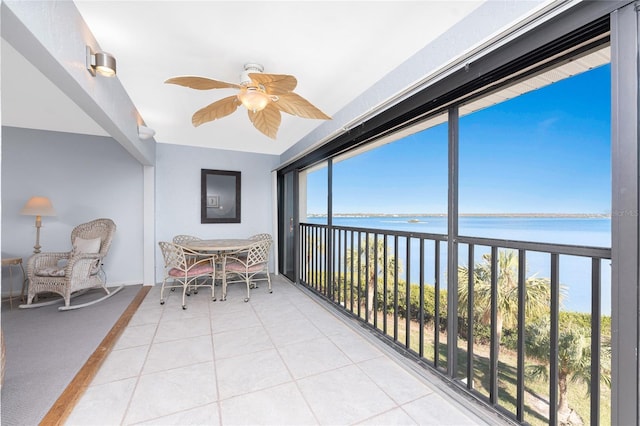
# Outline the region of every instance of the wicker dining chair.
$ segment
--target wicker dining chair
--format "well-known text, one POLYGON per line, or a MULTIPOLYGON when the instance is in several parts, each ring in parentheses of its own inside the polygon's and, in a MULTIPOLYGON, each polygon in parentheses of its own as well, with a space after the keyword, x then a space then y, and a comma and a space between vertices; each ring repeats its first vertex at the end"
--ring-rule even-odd
POLYGON ((211 295, 212 301, 216 301, 214 284, 215 278, 215 259, 211 256, 201 257, 200 254, 187 248, 174 243, 162 241, 158 243, 162 252, 164 260, 165 274, 161 288, 160 303, 162 306, 165 302, 164 297, 164 292, 165 288, 182 288, 182 308, 186 310, 186 301, 185 296, 190 295, 191 290, 197 290, 198 287, 211 286, 211 295), (198 278, 205 278, 199 282, 198 278), (168 281, 172 281, 171 285, 168 285, 168 281))
MULTIPOLYGON (((258 233, 260 234, 255 234, 247 238, 250 240, 255 241, 257 241, 268 240, 273 241, 271 234, 265 233, 258 233)), ((238 256, 245 256, 246 258, 246 253, 242 254, 238 254, 238 256)))
POLYGON ((258 241, 263 240, 273 240, 271 234, 265 233, 259 233, 261 234, 256 234, 249 237, 250 240, 258 241))
POLYGON ((177 235, 173 237, 173 243, 180 245, 182 245, 189 242, 195 241, 199 241, 202 239, 201 238, 194 236, 183 234, 179 235, 177 235))
MULTIPOLYGON (((250 240, 259 241, 270 241, 272 246, 273 242, 273 238, 271 234, 267 233, 258 233, 260 234, 256 234, 249 237, 250 240)), ((270 248, 267 252, 267 263, 269 260, 270 248)), ((257 288, 257 286, 254 282, 254 287, 252 288, 257 288)), ((271 285, 269 289, 271 293, 271 285)))
MULTIPOLYGON (((181 234, 173 237, 172 241, 175 244, 182 245, 180 246, 188 245, 189 242, 197 241, 201 241, 201 238, 191 235, 181 234)), ((187 256, 187 261, 190 263, 196 262, 198 258, 201 258, 201 256, 187 256)), ((197 287, 196 292, 197 294, 197 287)))
MULTIPOLYGON (((202 241, 202 239, 198 237, 190 235, 185 234, 181 234, 173 237, 173 243, 180 245, 188 245, 188 243, 196 241, 202 241)), ((193 262, 204 257, 212 258, 210 254, 203 254, 199 252, 197 255, 187 255, 187 262, 193 262)), ((216 265, 216 278, 222 280, 222 268, 219 262, 216 265)), ((196 286, 193 292, 197 294, 197 290, 198 286, 196 286)), ((216 261, 220 261, 217 257, 214 257, 216 261)))
POLYGON ((250 298, 250 290, 252 282, 257 289, 256 282, 261 280, 268 281, 269 285, 269 293, 273 292, 268 268, 269 254, 272 243, 270 239, 256 240, 247 248, 234 253, 227 254, 222 260, 223 272, 224 276, 223 283, 223 293, 222 300, 226 300, 227 283, 245 282, 247 287, 247 296, 243 301, 248 302, 250 298), (265 275, 265 277, 258 277, 261 275, 265 275))
POLYGON ((26 308, 45 306, 57 302, 61 299, 52 300, 39 303, 33 303, 37 295, 41 293, 55 293, 61 295, 65 305, 58 310, 67 310, 87 306, 106 299, 122 289, 122 285, 114 290, 106 288, 106 277, 102 268, 103 261, 109 250, 117 226, 111 219, 101 218, 76 226, 71 233, 71 241, 73 249, 68 252, 44 252, 32 255, 27 262, 27 275, 29 282, 28 288, 27 303, 19 307, 26 308), (70 302, 72 297, 91 288, 102 288, 106 293, 105 297, 80 305, 72 306, 70 302))

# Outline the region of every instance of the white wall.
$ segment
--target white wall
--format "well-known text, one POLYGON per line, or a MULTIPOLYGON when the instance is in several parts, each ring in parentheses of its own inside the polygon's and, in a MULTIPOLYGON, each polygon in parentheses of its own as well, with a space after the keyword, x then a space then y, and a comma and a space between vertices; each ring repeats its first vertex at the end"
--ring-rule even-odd
MULTIPOLYGON (((24 264, 32 253, 35 242, 35 217, 21 215, 20 210, 32 195, 42 195, 51 198, 57 217, 43 217, 40 241, 43 251, 66 251, 70 249, 70 232, 75 225, 100 217, 108 217, 116 221, 117 231, 105 264, 109 285, 143 283, 144 205, 144 167, 112 138, 6 127, 2 127, 2 198, 1 237, 2 257, 22 257, 24 264)), ((278 162, 278 156, 163 144, 157 144, 155 199, 155 282, 162 281, 163 262, 156 241, 169 240, 176 234, 192 234, 207 238, 223 238, 244 237, 257 233, 268 232, 275 236, 273 210, 274 191, 271 172, 278 162), (200 224, 200 172, 202 168, 240 171, 242 175, 241 202, 241 224, 200 224)), ((9 279, 9 268, 2 268, 2 294, 17 293, 21 287, 19 269, 12 268, 13 280, 9 279)))
MULTIPOLYGON (((190 147, 167 144, 158 144, 156 150, 156 241, 171 241, 174 235, 181 234, 195 235, 204 238, 242 238, 259 233, 270 233, 275 237, 272 202, 274 198, 271 171, 278 165, 279 157, 275 155, 258 154, 215 149, 190 147), (200 210, 201 188, 201 169, 241 171, 241 223, 201 224, 200 210)), ((160 250, 156 246, 156 282, 162 281, 163 262, 160 250)), ((271 256, 272 264, 270 270, 274 272, 273 261, 273 251, 271 256)))
MULTIPOLYGON (((119 284, 141 284, 143 275, 143 166, 112 138, 7 127, 2 127, 2 141, 1 188, 2 200, 1 237, 2 257, 22 257, 24 264, 32 253, 35 242, 35 217, 21 215, 20 211, 31 195, 49 196, 57 213, 56 217, 43 217, 40 240, 42 251, 67 251, 71 248, 70 235, 72 228, 78 224, 102 217, 111 218, 116 224, 117 228, 110 251, 104 263, 109 286, 119 284)), ((2 295, 8 294, 10 286, 19 291, 21 285, 13 269, 14 282, 10 282, 8 268, 2 268, 2 295)))

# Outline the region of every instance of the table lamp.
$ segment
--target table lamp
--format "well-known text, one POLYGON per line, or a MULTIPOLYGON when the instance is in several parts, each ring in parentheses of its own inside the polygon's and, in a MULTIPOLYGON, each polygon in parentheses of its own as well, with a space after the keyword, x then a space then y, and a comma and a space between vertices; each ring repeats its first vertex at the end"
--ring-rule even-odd
POLYGON ((56 214, 51 202, 47 197, 35 196, 30 198, 21 211, 21 215, 29 215, 36 216, 35 227, 36 225, 36 243, 34 247, 34 253, 40 253, 40 249, 41 247, 39 243, 40 233, 40 229, 42 221, 41 216, 55 216, 56 214))

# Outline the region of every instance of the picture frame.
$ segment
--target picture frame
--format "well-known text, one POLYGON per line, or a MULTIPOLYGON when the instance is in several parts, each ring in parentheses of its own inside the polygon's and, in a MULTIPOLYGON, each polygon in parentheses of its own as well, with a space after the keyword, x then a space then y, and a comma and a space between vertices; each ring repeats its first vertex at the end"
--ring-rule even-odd
POLYGON ((201 169, 201 223, 241 223, 241 172, 237 171, 216 170, 210 169, 201 169))

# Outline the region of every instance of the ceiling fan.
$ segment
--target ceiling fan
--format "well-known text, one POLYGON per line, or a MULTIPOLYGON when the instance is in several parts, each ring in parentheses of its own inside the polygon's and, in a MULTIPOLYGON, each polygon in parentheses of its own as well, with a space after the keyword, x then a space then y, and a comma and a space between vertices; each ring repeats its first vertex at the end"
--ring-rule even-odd
POLYGON ((244 70, 241 75, 239 84, 225 82, 202 77, 190 76, 183 76, 170 78, 164 82, 179 85, 194 89, 203 90, 226 88, 233 88, 239 90, 238 94, 221 99, 195 112, 192 118, 192 124, 196 127, 207 122, 222 118, 234 112, 242 104, 247 108, 249 119, 258 130, 270 138, 275 139, 281 120, 281 112, 312 119, 332 119, 305 99, 293 92, 297 84, 297 79, 293 75, 275 74, 264 74, 262 65, 253 63, 244 64, 244 70))

